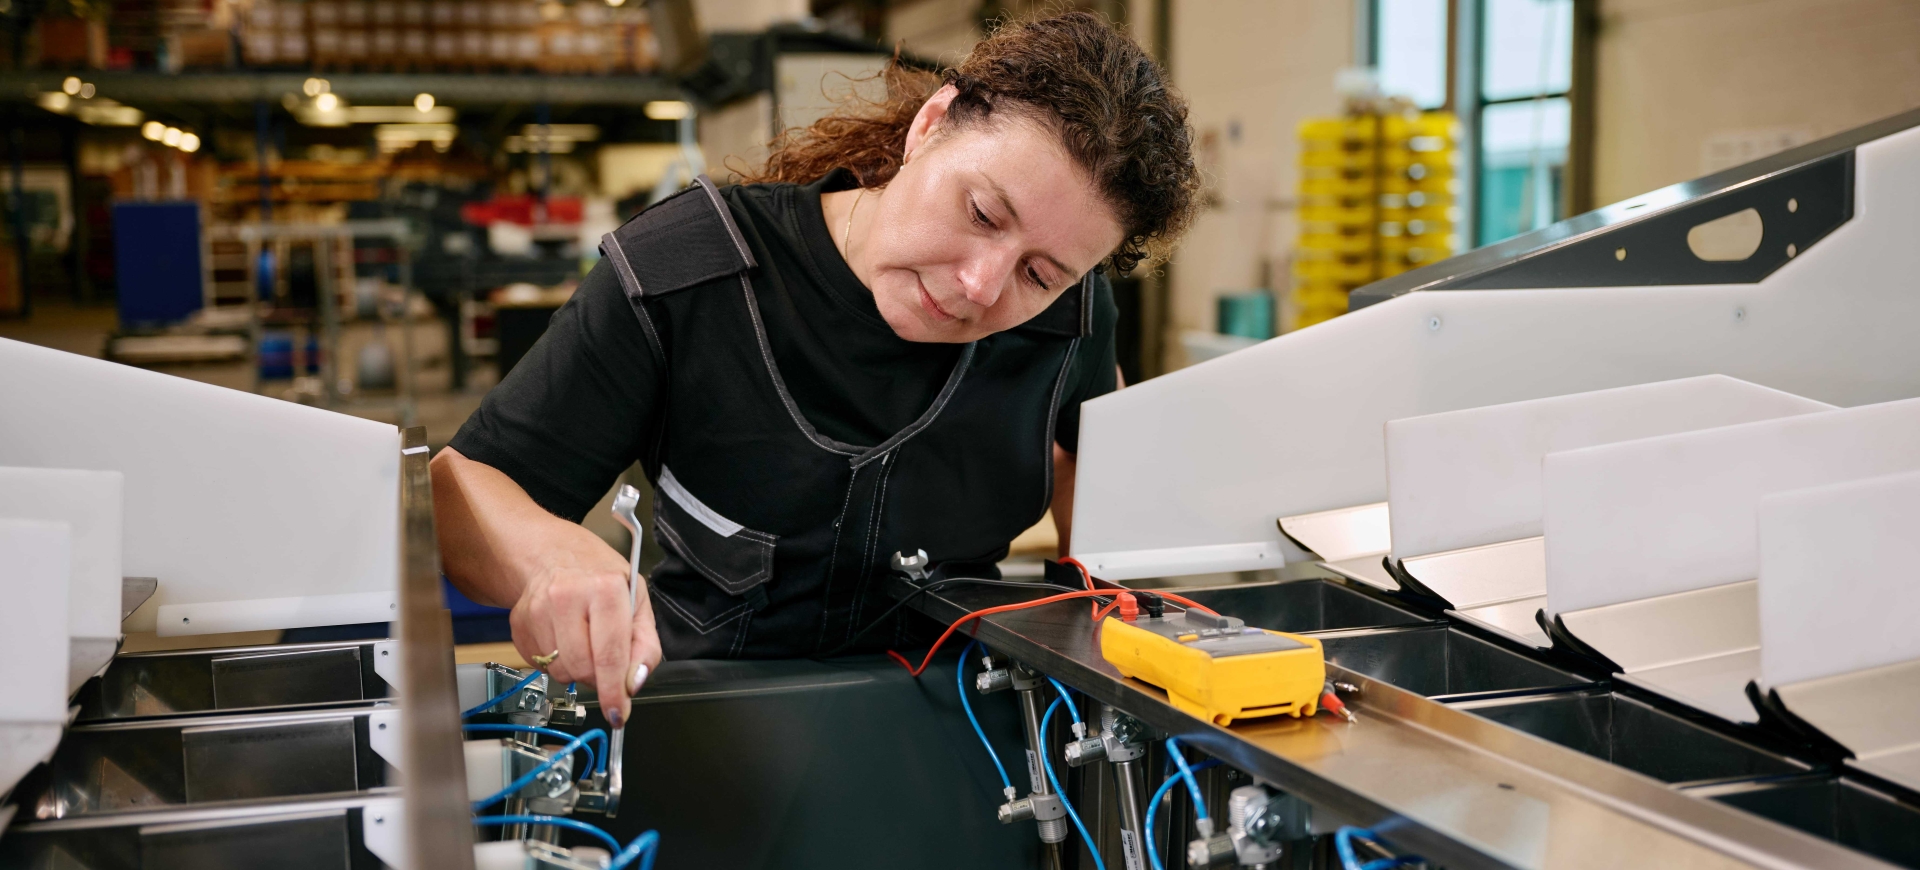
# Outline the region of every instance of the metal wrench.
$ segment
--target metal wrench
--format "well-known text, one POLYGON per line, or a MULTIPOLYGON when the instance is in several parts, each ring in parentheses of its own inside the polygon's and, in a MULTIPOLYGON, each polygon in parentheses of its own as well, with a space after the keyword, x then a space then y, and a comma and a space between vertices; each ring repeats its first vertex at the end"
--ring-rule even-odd
MULTIPOLYGON (((630 614, 637 611, 639 567, 644 537, 644 531, 634 512, 640 498, 640 492, 632 485, 623 485, 616 494, 612 508, 615 518, 630 531, 632 539, 629 569, 630 614)), ((622 723, 622 727, 613 729, 610 737, 605 816, 611 818, 616 815, 623 787, 624 736, 626 723, 622 723)))

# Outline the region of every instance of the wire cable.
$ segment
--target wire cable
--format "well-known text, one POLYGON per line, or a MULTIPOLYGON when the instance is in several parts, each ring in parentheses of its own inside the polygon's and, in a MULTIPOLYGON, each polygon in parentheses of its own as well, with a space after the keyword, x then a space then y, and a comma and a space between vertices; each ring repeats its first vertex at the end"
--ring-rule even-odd
MULTIPOLYGON (((1048 680, 1058 692, 1061 700, 1065 701, 1073 722, 1078 725, 1084 723, 1067 689, 1056 679, 1049 676, 1048 680)), ((1078 737, 1083 735, 1075 735, 1078 737)))
POLYGON ((1353 839, 1365 840, 1385 848, 1383 839, 1372 830, 1353 826, 1344 826, 1336 830, 1334 837, 1335 849, 1343 870, 1387 870, 1391 868, 1424 863, 1424 859, 1414 855, 1397 855, 1361 863, 1353 848, 1353 839))
POLYGON ((1006 580, 1002 579, 957 577, 933 581, 917 587, 914 592, 902 598, 879 616, 857 631, 838 647, 815 658, 830 658, 841 654, 852 648, 860 638, 890 618, 914 599, 923 594, 938 591, 952 585, 974 585, 1021 589, 1047 589, 1075 591, 1074 587, 1045 582, 1006 580))
MULTIPOLYGON (((1068 600, 1117 594, 1109 590, 1076 590, 1074 591, 1018 603, 985 608, 967 613, 948 626, 931 647, 919 666, 908 669, 911 675, 917 677, 922 674, 942 645, 962 626, 968 622, 988 615, 1037 607, 1068 600)), ((1216 613, 1212 609, 1175 594, 1162 592, 1159 596, 1187 607, 1209 613, 1216 613)), ((905 658, 899 657, 903 664, 905 658)))
POLYGON ((1360 870, 1390 870, 1394 868, 1425 863, 1423 859, 1417 856, 1403 855, 1374 860, 1360 866, 1360 870))
POLYGON ((657 831, 649 830, 639 835, 623 850, 619 850, 615 856, 607 866, 607 870, 622 870, 635 860, 639 859, 639 870, 650 870, 657 856, 660 837, 657 831))
MULTIPOLYGON (((1076 558, 1070 556, 1058 559, 1058 564, 1071 566, 1077 569, 1084 582, 1084 588, 1088 590, 1094 590, 1098 588, 1095 584, 1088 568, 1076 558)), ((1096 602, 1091 605, 1092 619, 1097 622, 1101 617, 1100 604, 1096 602)))
POLYGON ((578 736, 543 762, 505 787, 486 798, 473 802, 472 809, 477 812, 507 797, 532 782, 542 773, 558 764, 562 760, 594 738, 606 739, 605 730, 594 728, 578 736))
POLYGON ((970 642, 962 651, 959 664, 956 670, 956 682, 962 706, 975 733, 989 754, 1001 780, 1005 791, 1012 792, 1013 788, 1008 774, 996 750, 989 741, 972 708, 964 677, 968 658, 973 651, 980 646, 977 640, 970 642))
POLYGON ((502 693, 474 707, 462 712, 461 718, 465 719, 487 710, 504 701, 533 683, 537 679, 544 675, 542 671, 536 669, 530 675, 518 682, 502 693))
POLYGON ((1051 717, 1065 698, 1065 693, 1063 688, 1060 697, 1053 701, 1047 709, 1039 729, 1040 741, 1041 764, 1047 779, 1070 819, 1080 834, 1093 859, 1095 870, 1104 870, 1104 863, 1096 845, 1060 784, 1051 765, 1049 753, 1047 749, 1047 738, 1051 717))
MULTIPOLYGON (((473 733, 527 732, 571 741, 575 735, 545 727, 505 724, 470 724, 463 726, 463 731, 473 733)), ((602 756, 597 756, 590 742, 583 747, 588 756, 588 763, 580 778, 584 779, 593 772, 605 772, 606 759, 602 756)), ((607 739, 603 734, 599 739, 604 753, 607 748, 607 739)))
MULTIPOLYGON (((1166 777, 1149 802, 1143 826, 1142 839, 1153 870, 1166 870, 1159 856, 1160 850, 1155 841, 1153 833, 1155 819, 1158 807, 1175 783, 1180 780, 1182 774, 1174 774, 1166 777)), ((1190 770, 1203 770, 1219 765, 1218 760, 1210 759, 1193 766, 1190 770)))
POLYGON ((620 844, 610 835, 596 826, 568 818, 545 815, 515 814, 517 815, 477 816, 472 821, 475 826, 500 826, 512 824, 525 824, 550 825, 578 831, 595 836, 605 843, 617 854, 620 850, 620 844))
POLYGON ((1196 809, 1196 819, 1207 820, 1209 816, 1199 787, 1188 764, 1180 750, 1177 738, 1169 737, 1165 742, 1165 748, 1177 766, 1188 788, 1196 809))

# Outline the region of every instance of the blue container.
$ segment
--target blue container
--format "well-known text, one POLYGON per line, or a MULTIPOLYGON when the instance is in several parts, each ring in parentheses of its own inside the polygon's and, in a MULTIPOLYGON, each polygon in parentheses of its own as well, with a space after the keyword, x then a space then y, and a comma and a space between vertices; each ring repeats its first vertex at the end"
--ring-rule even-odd
POLYGON ((282 331, 270 331, 262 333, 258 350, 259 377, 263 380, 287 380, 294 378, 294 362, 293 357, 294 339, 291 333, 282 331))
POLYGON ((112 214, 118 311, 122 328, 162 327, 185 320, 204 305, 205 296, 199 203, 189 202, 122 202, 113 204, 112 214))
POLYGON ((1273 295, 1264 289, 1220 295, 1217 304, 1217 331, 1222 334, 1261 340, 1272 338, 1275 334, 1275 307, 1273 295))

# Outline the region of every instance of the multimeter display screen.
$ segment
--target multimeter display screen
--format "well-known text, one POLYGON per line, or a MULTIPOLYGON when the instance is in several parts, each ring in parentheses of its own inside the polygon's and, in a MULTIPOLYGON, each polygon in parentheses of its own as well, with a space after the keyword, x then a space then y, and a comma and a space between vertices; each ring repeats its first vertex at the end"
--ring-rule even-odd
POLYGON ((1131 624, 1209 654, 1213 658, 1261 653, 1278 652, 1309 648, 1304 643, 1247 626, 1238 618, 1217 616, 1191 611, 1183 614, 1174 614, 1159 618, 1142 618, 1131 624))

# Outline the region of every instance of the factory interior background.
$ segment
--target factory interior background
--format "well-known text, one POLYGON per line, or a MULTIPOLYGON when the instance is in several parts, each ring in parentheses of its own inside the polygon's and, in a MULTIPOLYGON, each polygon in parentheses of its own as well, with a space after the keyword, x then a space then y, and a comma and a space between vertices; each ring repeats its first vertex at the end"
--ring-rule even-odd
MULTIPOLYGON (((1884 361, 1900 359, 1900 345, 1911 343, 1871 307, 1906 305, 1888 285, 1912 280, 1911 254, 1884 243, 1869 255, 1842 263, 1836 252, 1872 233, 1910 233, 1920 209, 1887 208, 1889 196, 1875 202, 1863 182, 1858 203, 1853 188, 1835 183, 1851 237, 1837 232, 1820 254, 1785 243, 1783 258, 1770 246, 1768 270, 1785 264, 1831 270, 1797 278, 1834 293, 1832 326, 1824 320, 1807 328, 1817 338, 1845 334, 1859 346, 1803 341, 1804 335, 1760 333, 1775 343, 1741 357, 1733 341, 1692 322, 1674 332, 1623 327, 1617 321, 1593 334, 1639 336, 1647 344, 1679 334, 1704 350, 1697 359, 1664 348, 1612 354, 1614 348, 1581 345, 1558 361, 1567 363, 1561 379, 1487 378, 1462 386, 1513 359, 1554 358, 1537 347, 1555 340, 1578 346, 1578 328, 1554 321, 1575 307, 1529 309, 1532 319, 1509 320, 1518 305, 1488 315, 1499 324, 1523 323, 1498 337, 1526 349, 1473 356, 1467 363, 1372 344, 1385 330, 1359 331, 1372 311, 1351 317, 1349 295, 1377 282, 1525 235, 1614 203, 1705 177, 1920 108, 1920 3, 1915 0, 0 0, 0 337, 277 399, 254 405, 286 411, 280 400, 426 431, 426 446, 431 452, 446 445, 488 394, 540 340, 550 320, 599 261, 601 238, 703 174, 724 185, 757 168, 783 131, 805 127, 847 101, 870 99, 881 93, 877 77, 890 61, 937 69, 958 61, 1002 19, 1085 9, 1119 25, 1156 59, 1188 102, 1202 182, 1199 216, 1166 261, 1148 261, 1130 273, 1112 276, 1118 310, 1117 359, 1127 389, 1305 330, 1338 335, 1343 317, 1369 345, 1333 343, 1338 352, 1310 359, 1304 336, 1266 346, 1286 351, 1236 369, 1233 359, 1208 370, 1219 376, 1209 381, 1162 380, 1160 387, 1199 383, 1216 391, 1196 398, 1171 390, 1149 394, 1157 405, 1125 406, 1126 394, 1108 400, 1107 433, 1123 430, 1126 437, 1108 441, 1134 447, 1173 444, 1187 451, 1160 470, 1111 447, 1100 477, 1081 453, 1081 511, 1104 509, 1110 537, 1143 536, 1164 520, 1198 542, 1182 552, 1254 545, 1222 544, 1239 529, 1211 533, 1262 510, 1257 531, 1272 539, 1258 557, 1285 552, 1287 568, 1297 572, 1275 581, 1283 569, 1205 564, 1221 573, 1168 571, 1164 578, 1147 567, 1121 579, 1185 591, 1246 617, 1245 625, 1193 622, 1220 633, 1275 621, 1272 627, 1304 635, 1317 632, 1326 636, 1324 677, 1328 663, 1359 672, 1372 651, 1362 644, 1385 638, 1402 657, 1406 673, 1365 674, 1369 699, 1358 688, 1318 676, 1306 688, 1306 698, 1332 699, 1318 710, 1308 704, 1306 723, 1334 734, 1334 714, 1345 696, 1362 718, 1339 712, 1362 751, 1370 735, 1420 732, 1386 714, 1385 695, 1403 699, 1402 708, 1476 711, 1475 724, 1490 721, 1545 736, 1547 742, 1518 740, 1488 724, 1482 742, 1539 754, 1556 742, 1643 776, 1636 779, 1607 768, 1604 789, 1620 786, 1660 806, 1681 809, 1643 827, 1586 828, 1542 811, 1513 825, 1460 812, 1462 829, 1509 834, 1541 849, 1696 819, 1709 799, 1741 809, 1708 818, 1741 834, 1701 837, 1771 861, 1778 853, 1816 857, 1842 854, 1840 847, 1920 867, 1920 768, 1897 788, 1885 784, 1898 778, 1863 765, 1822 731, 1828 724, 1799 722, 1778 695, 1762 700, 1757 683, 1744 684, 1753 696, 1733 699, 1738 714, 1761 719, 1727 717, 1722 708, 1687 709, 1683 695, 1656 697, 1651 679, 1630 679, 1604 652, 1582 646, 1566 625, 1539 606, 1545 586, 1517 599, 1525 610, 1514 622, 1460 615, 1473 607, 1440 607, 1450 599, 1420 585, 1408 561, 1518 544, 1546 571, 1539 499, 1532 502, 1534 528, 1526 535, 1412 549, 1407 553, 1359 546, 1343 557, 1300 537, 1286 523, 1340 513, 1385 535, 1387 501, 1352 498, 1330 511, 1301 492, 1344 494, 1371 487, 1382 464, 1377 442, 1327 432, 1357 432, 1376 440, 1382 428, 1367 414, 1391 412, 1386 422, 1445 427, 1433 419, 1521 400, 1548 402, 1588 389, 1640 389, 1642 398, 1667 388, 1660 381, 1702 359, 1708 376, 1674 381, 1757 420, 1805 413, 1819 419, 1836 419, 1831 455, 1871 441, 1895 471, 1910 471, 1919 461, 1908 447, 1885 447, 1920 430, 1920 400, 1889 401, 1914 395, 1910 373, 1884 361), (1290 491, 1296 511, 1202 504, 1227 486, 1181 501, 1180 468, 1290 491), (1793 790, 1831 801, 1808 811, 1811 821, 1786 821, 1809 834, 1800 840, 1756 820, 1784 817, 1768 796, 1793 790), (1316 419, 1312 398, 1377 389, 1393 396, 1370 404, 1364 396, 1339 420, 1316 419), (1576 722, 1563 734, 1527 719, 1526 702, 1541 697, 1566 702, 1551 722, 1576 722), (1171 506, 1148 523, 1100 492, 1159 499, 1171 506), (1259 408, 1243 418, 1232 390, 1284 382, 1286 400, 1269 403, 1266 394, 1244 403, 1259 408), (1452 644, 1452 654, 1412 645, 1416 637, 1452 644), (1740 364, 1766 375, 1752 383, 1733 381, 1740 364), (1179 422, 1135 439, 1163 416, 1179 422), (1199 431, 1218 420, 1221 429, 1240 424, 1241 432, 1199 431), (1295 451, 1283 460, 1264 464, 1271 451, 1295 451), (1283 628, 1278 619, 1299 619, 1311 624, 1283 628), (1682 790, 1697 791, 1703 801, 1683 800, 1682 790), (1453 681, 1489 683, 1462 690, 1453 681), (1873 403, 1893 408, 1881 418, 1873 403), (1892 798, 1858 785, 1883 787, 1892 798), (1366 367, 1376 354, 1380 373, 1366 367)), ((888 816, 872 781, 898 787, 934 809, 874 839, 899 853, 951 843, 987 844, 996 854, 1039 855, 1028 828, 994 841, 1016 806, 1018 739, 1025 736, 1034 794, 1045 796, 1033 749, 1051 733, 1064 761, 1068 750, 1093 754, 1152 744, 1137 756, 1173 789, 1168 828, 1199 833, 1194 849, 1219 842, 1205 811, 1209 799, 1224 819, 1230 787, 1251 788, 1266 800, 1251 774, 1240 772, 1230 754, 1242 749, 1222 740, 1207 764, 1227 762, 1207 779, 1212 798, 1185 772, 1192 803, 1179 789, 1175 772, 1185 771, 1171 728, 1185 727, 1192 711, 1154 694, 1150 711, 1163 717, 1150 730, 1118 707, 1075 683, 1089 715, 1082 723, 1067 685, 1051 683, 1071 712, 1038 714, 1036 692, 1046 694, 1041 676, 1010 651, 984 653, 989 656, 976 675, 962 652, 957 665, 942 661, 924 685, 909 661, 889 651, 909 671, 900 673, 877 653, 841 684, 817 675, 842 664, 808 660, 665 662, 687 668, 647 688, 658 693, 659 737, 689 748, 686 752, 653 752, 652 742, 633 753, 646 777, 631 788, 623 838, 639 833, 640 818, 660 817, 680 855, 727 854, 778 840, 793 853, 836 856, 848 846, 830 841, 826 827, 798 833, 760 821, 755 812, 805 812, 868 824, 862 813, 888 816), (706 679, 740 696, 726 698, 755 717, 726 738, 752 733, 755 739, 723 744, 719 730, 673 706, 697 690, 687 687, 706 679), (737 781, 712 758, 761 773, 773 769, 765 794, 737 781), (967 701, 970 696, 1013 687, 1027 706, 1016 711, 1010 691, 996 699, 967 701), (703 834, 740 821, 738 841, 703 834), (992 757, 1001 785, 993 782, 978 741, 992 757), (788 692, 809 679, 812 695, 788 692), (979 693, 969 693, 968 681, 977 676, 979 693)), ((448 598, 458 641, 454 658, 475 680, 456 684, 449 673, 442 706, 458 711, 454 697, 485 702, 464 712, 500 720, 581 726, 608 723, 598 708, 543 682, 527 694, 537 671, 552 662, 524 659, 509 639, 500 611, 448 598), (537 718, 503 698, 532 698, 537 718)), ((157 631, 127 631, 115 665, 124 673, 142 665, 137 654, 219 647, 258 650, 255 644, 361 643, 360 635, 327 632, 356 626, 280 621, 302 628, 163 636, 157 631)), ((1325 831, 1300 821, 1284 866, 1337 866, 1332 844, 1351 828, 1339 814, 1361 804, 1353 795, 1402 783, 1385 775, 1367 779, 1390 762, 1366 760, 1365 751, 1344 756, 1362 760, 1325 776, 1334 797, 1325 831), (1294 863, 1298 843, 1317 851, 1294 863)), ((1076 571, 1049 560, 1061 555, 1060 536, 1050 513, 1012 543, 1003 578, 961 579, 986 585, 1070 583, 1071 595, 1094 593, 1095 568, 1076 571)), ((40 802, 12 820, 12 841, 0 845, 0 859, 32 837, 84 841, 90 812, 46 784, 72 771, 44 764, 21 792, 0 792, 0 797, 41 794, 40 802)), ((637 464, 620 478, 582 523, 624 557, 634 544, 626 522, 650 523, 654 501, 646 476, 637 464), (616 518, 615 496, 624 486, 638 487, 637 517, 616 518)), ((72 687, 49 707, 45 726, 56 732, 80 722, 67 737, 64 759, 87 750, 89 734, 111 732, 119 712, 102 712, 99 674, 78 674, 88 688, 76 696, 72 687)), ((1446 813, 1466 787, 1442 781, 1469 765, 1415 740, 1413 754, 1392 756, 1392 765, 1434 761, 1421 775, 1407 778, 1432 792, 1412 791, 1402 803, 1446 813)), ((1067 841, 1064 822, 1044 848, 1057 863, 1062 842, 1073 857, 1050 866, 1125 866, 1116 857, 1133 828, 1080 829, 1079 846, 1067 841)), ((1875 176, 1910 185, 1919 175, 1885 154, 1884 142, 1862 145, 1856 163, 1852 144, 1844 150, 1845 185, 1875 176)), ((620 770, 606 789, 605 759, 621 756, 624 738, 600 731, 600 772, 582 771, 578 792, 599 802, 594 808, 613 820, 620 770)), ((1912 715, 1885 711, 1920 708, 1911 674, 1920 673, 1912 660, 1901 690, 1827 720, 1902 720, 1911 733, 1912 715)), ((1095 811, 1119 821, 1135 799, 1106 792, 1102 765, 1082 769, 1076 754, 1070 788, 1050 788, 1104 802, 1095 811)), ((1687 243, 1702 262, 1743 261, 1759 249, 1759 219, 1726 225, 1753 243, 1732 256, 1712 257, 1715 241, 1686 232, 1687 243)), ((359 660, 376 646, 357 647, 347 672, 352 704, 399 697, 400 681, 382 671, 392 696, 359 695, 378 666, 359 660)), ((978 612, 934 596, 927 586, 893 594, 943 622, 978 612)), ((1054 657, 1060 679, 1118 671, 1093 654, 1054 657)), ((1271 724, 1287 716, 1228 732, 1227 723, 1205 715, 1207 734, 1248 734, 1285 743, 1282 731, 1302 723, 1271 724)), ((1562 864, 1631 866, 1637 842, 1603 855, 1554 856, 1562 864)), ((1629 549, 1603 535, 1582 560, 1562 560, 1583 570, 1629 549)), ((1658 855, 1708 854, 1680 835, 1649 837, 1658 855)), ((1424 847, 1468 853, 1481 841, 1451 834, 1431 836, 1424 847)), ((1243 847, 1246 818, 1281 819, 1281 794, 1233 824, 1243 847)), ((634 570, 649 572, 667 556, 647 533, 634 570)), ((1423 312, 1405 328, 1421 340, 1441 331, 1442 317, 1423 312)), ((128 709, 153 700, 134 677, 110 685, 126 692, 128 709)), ((1498 782, 1493 761, 1476 768, 1472 785, 1513 791, 1513 784, 1498 782)), ((128 718, 178 713, 186 719, 216 710, 152 707, 129 713, 128 718)), ((1811 222, 1815 200, 1778 198, 1786 211, 1811 222)), ((1459 860, 1448 866, 1545 866, 1550 861, 1459 860)), ((371 511, 334 504, 315 514, 361 519, 371 511)), ((1138 556, 1176 550, 1114 545, 1104 555, 1138 556)), ((1659 287, 1659 305, 1688 297, 1697 287, 1659 287)), ((1640 202, 1696 208, 1682 191, 1640 202)), ((1675 431, 1734 429, 1727 420, 1693 421, 1675 431)), ((123 791, 126 809, 175 810, 142 804, 147 792, 123 791)), ((1594 306, 1605 317, 1638 318, 1640 308, 1594 306)), ((1486 253, 1488 262, 1536 253, 1518 246, 1486 253)), ((105 806, 113 780, 104 761, 87 770, 99 774, 105 806)), ((1615 212, 1605 232, 1634 231, 1626 212, 1615 212)), ((1885 594, 1912 612, 1911 583, 1885 594)), ((0 366, 0 380, 26 384, 36 376, 0 366)), ((1849 468, 1833 480, 1888 473, 1888 468, 1849 468)), ((1604 265, 1628 262, 1627 247, 1606 247, 1604 265)), ((352 771, 379 771, 384 788, 388 767, 363 757, 352 771)), ((1711 465, 1701 453, 1671 467, 1688 472, 1711 465)), ((1920 510, 1920 476, 1908 477, 1911 510, 1920 510)), ((1809 302, 1804 292, 1787 309, 1804 313, 1829 303, 1809 302)), ((226 756, 202 756, 200 771, 228 767, 226 756)), ((1757 561, 1760 544, 1744 538, 1738 557, 1757 561)), ((1593 288, 1592 283, 1518 284, 1521 288, 1593 288)), ((1397 866, 1384 845, 1368 868, 1397 866)), ((1522 784, 1533 788, 1557 776, 1562 785, 1579 777, 1543 774, 1522 784)), ((267 797, 275 801, 327 791, 290 789, 267 797)), ((1295 755, 1317 759, 1340 757, 1313 745, 1295 755)), ((413 446, 394 462, 420 470, 413 446)), ((1744 300, 1725 323, 1749 323, 1744 300)), ((552 756, 566 759, 588 739, 583 736, 552 756)), ((1776 208, 1770 233, 1793 224, 1776 208)), ((1546 447, 1524 454, 1538 473, 1546 447)), ((1069 637, 1091 651, 1093 629, 1069 637)), ((1172 856, 1186 845, 1185 835, 1168 835, 1172 856)), ((1899 161, 1910 161, 1916 139, 1908 134, 1899 161)), ((0 402, 0 437, 13 411, 0 402)), ((1758 641, 1733 653, 1760 658, 1758 641)), ((1486 334, 1454 329, 1438 340, 1486 334)), ((1688 529, 1711 545, 1715 529, 1688 529)), ((256 784, 229 777, 237 795, 256 784)), ((1242 866, 1279 867, 1239 855, 1242 866)), ((1652 292, 1632 301, 1650 313, 1652 292)), ((366 744, 367 711, 354 738, 366 744)), ((172 744, 151 756, 179 759, 172 744)), ((1653 516, 1647 504, 1620 516, 1653 516)), ((360 779, 333 791, 368 790, 360 779)), ((1153 609, 1166 606, 1162 598, 1142 593, 1153 609)), ((539 748, 528 738, 507 753, 539 748)), ((183 499, 197 497, 194 486, 177 487, 183 499)), ((912 583, 928 580, 893 564, 912 583)), ((1597 529, 1615 517, 1585 517, 1597 529)), ((637 711, 632 723, 637 734, 647 726, 637 711)), ((1655 473, 1636 479, 1649 493, 1655 473)), ((163 511, 140 505, 149 522, 163 511)), ((417 509, 405 490, 400 510, 417 509)), ((1462 457, 1498 452, 1460 448, 1462 457)), ((1246 749, 1245 757, 1269 764, 1267 757, 1246 749)), ((1859 141, 1892 138, 1885 129, 1859 141)), ((289 505, 307 493, 282 492, 289 505)), ((262 776, 262 794, 279 785, 262 776)), ((1799 457, 1810 468, 1828 459, 1799 457)), ((1735 866, 1736 860, 1688 866, 1735 866)), ((536 771, 558 769, 550 757, 536 771)), ((8 830, 9 816, 0 814, 0 833, 8 830)), ((1069 606, 1087 614, 1086 604, 1075 599, 1069 606)), ((1450 498, 1477 486, 1454 486, 1450 498)), ((1167 635, 1192 643, 1198 634, 1167 635)), ((1557 800, 1589 784, 1566 787, 1557 800)), ((129 430, 144 424, 127 413, 129 430)), ((178 804, 195 803, 183 788, 178 804)), ((1707 281, 1640 282, 1704 285, 1707 281)), ((556 828, 540 834, 557 844, 556 828)), ((1319 640, 1313 641, 1316 662, 1323 651, 1319 640)), ((1896 529, 1878 543, 1903 537, 1896 529)), ((304 715, 307 700, 291 702, 304 715)), ((288 468, 306 460, 286 457, 288 468)))
MULTIPOLYGON (((723 183, 764 156, 771 138, 875 90, 874 74, 893 52, 928 65, 957 61, 1000 16, 1082 7, 1121 23, 1169 72, 1190 103, 1206 185, 1202 214, 1173 257, 1116 280, 1122 373, 1131 384, 1341 315, 1350 289, 1628 197, 1714 172, 1920 105, 1920 6, 1900 0, 1084 0, 1078 3, 963 0, 402 0, 0 0, 0 112, 5 112, 5 238, 0 248, 0 335, 390 422, 422 425, 440 446, 531 344, 598 255, 597 238, 702 171, 723 183)), ((1015 556, 1051 554, 1055 536, 1047 520, 1018 541, 1015 556)), ((598 508, 587 524, 622 551, 628 533, 598 508)))

